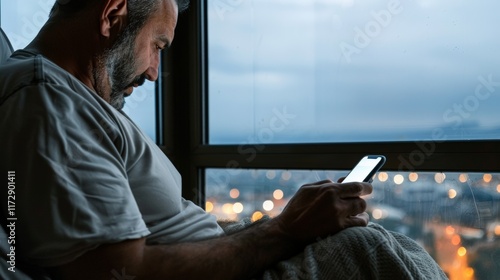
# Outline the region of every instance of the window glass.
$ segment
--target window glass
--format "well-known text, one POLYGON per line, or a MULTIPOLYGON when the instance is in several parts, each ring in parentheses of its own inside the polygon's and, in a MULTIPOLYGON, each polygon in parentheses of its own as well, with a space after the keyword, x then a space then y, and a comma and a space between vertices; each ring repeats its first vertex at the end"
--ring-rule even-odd
POLYGON ((349 0, 272 0, 237 1, 221 0, 208 0, 209 75, 209 143, 214 144, 327 142, 500 139, 500 112, 497 107, 500 102, 500 37, 495 35, 500 24, 500 2, 493 0, 474 1, 456 0, 431 1, 427 0, 406 1, 392 0, 359 1, 349 0))
MULTIPOLYGON (((451 279, 494 279, 500 272, 498 257, 500 253, 500 174, 481 173, 401 172, 379 172, 374 177, 372 194, 366 197, 368 212, 372 221, 380 224, 390 230, 400 232, 412 238, 422 245, 439 264, 451 279)), ((206 210, 222 219, 239 219, 250 216, 254 221, 260 219, 263 215, 276 216, 281 212, 288 201, 302 184, 328 179, 335 181, 346 175, 349 171, 329 170, 257 170, 235 169, 207 169, 206 174, 206 210)))
MULTIPOLYGON (((36 35, 48 18, 48 15, 55 1, 53 0, 18 0, 14 1, 8 0, 0 0, 1 9, 0 25, 9 38, 15 50, 16 49, 24 48, 36 35)), ((156 125, 155 102, 156 98, 155 93, 155 83, 147 81, 143 86, 135 89, 132 95, 127 98, 123 111, 129 115, 152 139, 156 141, 156 125)))

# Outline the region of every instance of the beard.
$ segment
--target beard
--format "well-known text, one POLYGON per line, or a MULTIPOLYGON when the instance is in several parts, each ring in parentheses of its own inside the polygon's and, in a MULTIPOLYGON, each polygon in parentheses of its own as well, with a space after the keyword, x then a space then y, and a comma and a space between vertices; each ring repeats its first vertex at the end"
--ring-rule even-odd
POLYGON ((130 87, 143 85, 146 78, 145 74, 135 75, 136 63, 134 48, 136 35, 128 29, 124 31, 111 48, 106 51, 98 60, 100 62, 96 72, 94 70, 94 76, 97 86, 97 93, 106 100, 105 96, 109 96, 108 103, 119 111, 125 106, 125 90, 130 87))

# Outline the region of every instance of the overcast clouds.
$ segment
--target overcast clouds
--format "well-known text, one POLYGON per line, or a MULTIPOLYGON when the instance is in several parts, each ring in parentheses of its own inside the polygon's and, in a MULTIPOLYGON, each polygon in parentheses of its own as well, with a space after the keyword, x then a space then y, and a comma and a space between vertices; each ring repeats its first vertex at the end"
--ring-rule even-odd
POLYGON ((369 1, 278 1, 239 1, 209 0, 210 80, 210 93, 212 141, 223 143, 229 139, 235 142, 244 142, 253 134, 257 135, 268 127, 273 115, 273 109, 286 107, 289 113, 297 115, 285 130, 274 133, 272 141, 304 141, 409 140, 413 137, 429 138, 433 129, 439 127, 448 127, 447 136, 459 138, 490 137, 493 129, 495 139, 500 137, 500 114, 497 109, 500 104, 500 86, 496 92, 484 92, 480 100, 473 95, 479 84, 478 77, 492 75, 492 81, 500 81, 499 61, 500 40, 498 34, 500 3, 493 1, 369 1), (356 139, 348 134, 362 132, 356 139), (463 105, 462 111, 457 111, 456 104, 463 105), (405 130, 413 130, 419 134, 410 134, 405 130), (478 133, 488 131, 488 136, 478 133), (471 129, 470 125, 481 127, 471 129))
MULTIPOLYGON (((457 138, 500 138, 500 86, 495 85, 500 79, 500 38, 498 34, 500 2, 492 0, 472 1, 445 0, 441 1, 421 0, 404 1, 388 0, 365 1, 355 0, 208 0, 210 54, 209 91, 211 140, 215 143, 242 143, 251 138, 273 142, 401 140, 427 139, 435 128, 446 128, 447 136, 457 138), (284 126, 272 127, 272 121, 279 117, 276 112, 287 113, 289 117, 283 122, 284 126), (485 85, 478 80, 480 76, 493 82, 494 87, 485 85), (482 92, 479 99, 475 94, 476 88, 482 86, 482 92)), ((8 34, 15 45, 23 46, 43 23, 54 0, 30 0, 14 1, 2 0, 2 27, 7 30, 17 27, 20 31, 8 34), (8 12, 14 7, 23 13, 8 12)), ((154 115, 150 109, 153 105, 152 85, 148 85, 148 89, 139 91, 127 100, 128 112, 154 137, 154 115)))

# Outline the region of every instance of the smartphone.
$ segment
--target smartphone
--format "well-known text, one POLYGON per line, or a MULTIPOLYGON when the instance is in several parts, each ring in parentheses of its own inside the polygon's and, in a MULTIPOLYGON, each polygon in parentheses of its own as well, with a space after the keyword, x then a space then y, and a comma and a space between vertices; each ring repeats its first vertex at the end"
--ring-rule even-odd
POLYGON ((342 182, 342 183, 355 182, 371 182, 375 174, 384 164, 386 160, 385 156, 379 155, 367 155, 361 159, 358 163, 348 174, 342 182))

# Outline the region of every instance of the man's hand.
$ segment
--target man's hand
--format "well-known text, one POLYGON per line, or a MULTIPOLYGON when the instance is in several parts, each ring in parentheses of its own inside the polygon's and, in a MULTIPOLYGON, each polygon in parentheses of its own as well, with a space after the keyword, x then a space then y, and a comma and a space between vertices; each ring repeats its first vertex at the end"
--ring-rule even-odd
POLYGON ((366 226, 368 222, 368 214, 364 213, 366 209, 366 201, 360 197, 372 193, 372 186, 368 183, 344 183, 346 184, 334 183, 328 180, 318 182, 302 186, 296 194, 289 202, 281 214, 274 219, 280 224, 283 231, 300 241, 307 243, 319 237, 335 233, 345 228, 356 226, 366 226))
POLYGON ((199 242, 149 246, 145 244, 145 239, 128 240, 114 244, 103 245, 87 253, 70 263, 54 268, 53 272, 61 279, 111 279, 118 272, 126 273, 136 280, 175 279, 250 279, 253 273, 258 273, 273 263, 290 257, 302 250, 303 246, 322 236, 335 233, 345 228, 355 226, 366 226, 369 216, 364 212, 367 204, 360 196, 370 194, 373 188, 367 183, 351 183, 341 184, 328 181, 322 181, 316 183, 304 185, 290 201, 281 214, 277 217, 231 235, 199 242))

